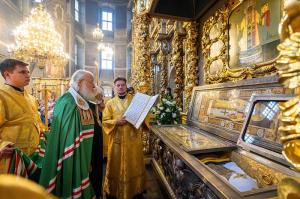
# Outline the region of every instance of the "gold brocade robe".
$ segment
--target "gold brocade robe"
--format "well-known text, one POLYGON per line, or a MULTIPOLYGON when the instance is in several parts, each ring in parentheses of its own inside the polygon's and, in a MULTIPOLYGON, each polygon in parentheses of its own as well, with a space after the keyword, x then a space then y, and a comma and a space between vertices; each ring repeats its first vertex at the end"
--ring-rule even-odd
MULTIPOLYGON (((0 147, 4 147, 9 142, 13 143, 21 150, 27 155, 31 155, 35 150, 39 142, 39 138, 41 122, 38 112, 37 104, 35 98, 27 93, 26 91, 22 92, 16 90, 9 85, 1 84, 0 87, 0 147)), ((0 158, 0 173, 7 173, 10 158, 0 158)))
POLYGON ((125 111, 129 105, 133 97, 134 96, 128 94, 123 100, 117 96, 107 102, 103 115, 103 129, 106 134, 108 134, 108 157, 104 187, 104 192, 110 196, 116 197, 119 199, 132 199, 133 196, 143 192, 145 189, 145 169, 143 153, 142 134, 140 130, 135 129, 135 127, 129 123, 123 126, 116 126, 115 124, 117 120, 121 119, 125 111))

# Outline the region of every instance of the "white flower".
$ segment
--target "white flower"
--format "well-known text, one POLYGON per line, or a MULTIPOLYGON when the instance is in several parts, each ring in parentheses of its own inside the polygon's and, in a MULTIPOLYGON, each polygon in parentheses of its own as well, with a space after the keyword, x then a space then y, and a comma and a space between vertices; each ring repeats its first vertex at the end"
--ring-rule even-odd
POLYGON ((169 101, 167 101, 166 104, 170 106, 173 104, 169 101))
POLYGON ((167 107, 166 112, 170 112, 172 111, 168 108, 167 107))
POLYGON ((172 113, 172 117, 175 118, 176 118, 177 114, 176 113, 172 113))
POLYGON ((162 106, 159 107, 160 110, 164 110, 164 107, 162 106))
POLYGON ((156 112, 156 114, 160 114, 161 113, 158 109, 156 112))
POLYGON ((166 99, 162 99, 163 102, 167 102, 167 100, 166 99))
POLYGON ((181 112, 183 110, 180 108, 177 109, 181 112))
POLYGON ((174 121, 174 124, 177 124, 177 121, 174 121))
POLYGON ((156 112, 156 108, 154 107, 152 107, 151 111, 154 112, 156 112))
POLYGON ((172 104, 175 105, 176 103, 176 101, 172 101, 172 104))

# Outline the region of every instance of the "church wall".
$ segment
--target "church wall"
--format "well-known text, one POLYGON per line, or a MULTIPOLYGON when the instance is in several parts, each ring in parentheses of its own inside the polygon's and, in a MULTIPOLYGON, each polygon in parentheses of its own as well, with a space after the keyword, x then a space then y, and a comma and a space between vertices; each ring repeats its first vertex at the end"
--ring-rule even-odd
POLYGON ((198 69, 199 85, 203 85, 205 84, 204 77, 204 61, 201 46, 202 31, 204 22, 216 12, 216 11, 227 3, 227 0, 219 0, 221 1, 217 1, 217 3, 210 9, 197 21, 199 24, 198 29, 199 27, 199 37, 198 35, 199 41, 199 49, 198 54, 199 56, 198 69))
POLYGON ((126 20, 127 22, 126 18, 127 7, 126 5, 120 5, 122 6, 117 6, 115 10, 116 12, 116 29, 126 29, 126 20))
POLYGON ((98 52, 97 47, 97 43, 90 41, 86 41, 85 44, 86 44, 85 59, 86 57, 85 61, 85 65, 88 66, 94 66, 95 64, 95 60, 97 60, 99 55, 98 52))
POLYGON ((133 14, 132 12, 133 8, 133 4, 132 0, 130 0, 127 5, 126 19, 127 19, 126 23, 127 31, 127 47, 126 52, 127 50, 126 57, 126 77, 128 81, 129 84, 131 84, 131 79, 132 79, 131 75, 132 61, 132 41, 132 20, 133 14))
POLYGON ((126 77, 126 45, 116 45, 115 48, 115 53, 117 56, 115 58, 115 76, 118 77, 126 77))
POLYGON ((98 13, 99 9, 98 4, 99 3, 91 1, 87 1, 86 4, 86 24, 91 24, 95 25, 98 23, 99 11, 98 13))
POLYGON ((7 0, 3 0, 5 1, 0 1, 0 58, 1 60, 4 56, 8 56, 7 47, 7 45, 12 44, 14 41, 14 37, 12 33, 12 30, 19 24, 22 19, 22 15, 21 8, 12 2, 14 1, 7 0))
MULTIPOLYGON (((17 25, 19 25, 24 15, 28 13, 29 9, 29 1, 27 0, 19 1, 21 0, 4 0, 0 1, 0 61, 5 58, 9 56, 7 49, 7 45, 11 45, 14 41, 13 30, 17 25)), ((0 82, 3 82, 4 80, 0 74, 0 82)))
POLYGON ((96 63, 100 69, 99 74, 101 83, 107 85, 112 85, 113 79, 118 76, 126 77, 126 58, 127 34, 126 23, 127 19, 126 16, 127 8, 125 3, 121 3, 96 2, 91 0, 86 2, 86 29, 85 34, 86 48, 85 55, 86 59, 85 64, 85 68, 92 71, 96 71, 96 63), (96 27, 97 23, 100 23, 101 28, 101 14, 103 10, 108 10, 113 12, 113 32, 103 30, 104 36, 103 42, 109 46, 114 50, 113 61, 113 70, 105 70, 101 69, 101 60, 100 51, 97 50, 97 42, 92 37, 92 32, 96 27))

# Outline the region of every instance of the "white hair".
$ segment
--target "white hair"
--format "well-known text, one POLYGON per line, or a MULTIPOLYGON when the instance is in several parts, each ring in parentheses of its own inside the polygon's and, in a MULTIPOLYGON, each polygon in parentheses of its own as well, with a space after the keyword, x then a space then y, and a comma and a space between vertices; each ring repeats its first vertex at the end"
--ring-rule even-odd
POLYGON ((71 87, 77 91, 79 90, 78 83, 79 81, 83 79, 83 78, 86 74, 90 74, 90 75, 94 76, 93 73, 92 73, 89 71, 80 69, 80 70, 75 71, 72 76, 70 81, 70 85, 69 83, 70 87, 71 87))

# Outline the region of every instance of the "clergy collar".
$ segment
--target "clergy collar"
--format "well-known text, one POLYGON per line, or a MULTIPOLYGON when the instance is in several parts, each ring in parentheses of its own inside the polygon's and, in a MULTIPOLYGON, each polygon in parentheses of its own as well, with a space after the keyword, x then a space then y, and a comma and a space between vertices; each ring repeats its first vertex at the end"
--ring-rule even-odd
POLYGON ((5 83, 5 85, 7 85, 11 87, 15 90, 20 92, 24 92, 24 90, 20 88, 13 86, 9 84, 5 83))
POLYGON ((74 99, 78 107, 84 110, 88 110, 89 108, 88 102, 81 96, 80 95, 74 88, 70 87, 68 91, 70 92, 74 99))
POLYGON ((121 96, 118 95, 119 99, 125 99, 127 95, 126 93, 125 95, 121 96))

